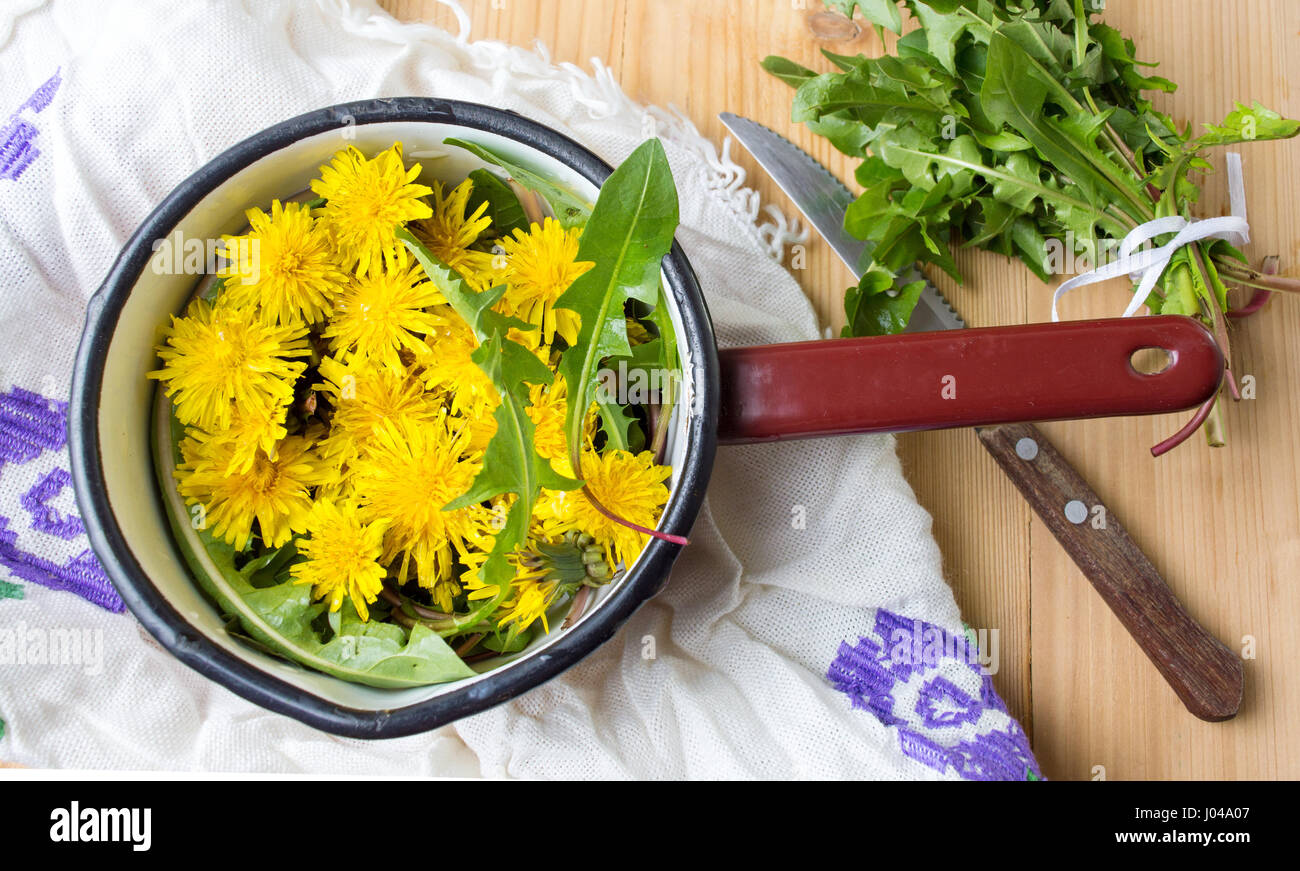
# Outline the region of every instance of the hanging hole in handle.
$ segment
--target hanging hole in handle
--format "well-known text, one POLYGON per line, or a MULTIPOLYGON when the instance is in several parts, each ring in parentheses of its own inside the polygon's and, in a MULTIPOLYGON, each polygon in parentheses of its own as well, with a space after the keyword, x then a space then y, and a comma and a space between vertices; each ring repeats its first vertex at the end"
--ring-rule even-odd
POLYGON ((1166 371, 1173 365, 1174 359, 1173 353, 1166 349, 1157 347, 1144 347, 1136 350, 1130 355, 1129 362, 1133 370, 1139 374, 1149 376, 1161 374, 1166 371))

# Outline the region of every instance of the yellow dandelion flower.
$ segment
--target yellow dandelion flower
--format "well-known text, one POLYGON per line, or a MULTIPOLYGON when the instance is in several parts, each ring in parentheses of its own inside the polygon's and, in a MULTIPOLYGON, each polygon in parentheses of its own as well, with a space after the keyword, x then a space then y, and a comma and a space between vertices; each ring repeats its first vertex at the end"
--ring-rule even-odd
POLYGON ((435 181, 433 185, 432 217, 412 223, 411 230, 440 262, 452 268, 477 291, 482 291, 492 284, 494 257, 491 253, 469 249, 491 225, 491 218, 485 215, 487 201, 482 202, 471 214, 467 215, 468 202, 472 189, 472 182, 467 178, 448 194, 444 185, 435 181))
POLYGON ((464 427, 467 432, 466 452, 484 452, 497 430, 497 422, 494 416, 495 404, 491 406, 484 404, 465 416, 454 416, 449 419, 449 425, 453 427, 464 427))
POLYGON ((425 352, 417 356, 418 373, 427 390, 443 395, 453 413, 471 417, 491 414, 500 401, 499 391, 471 356, 478 346, 478 341, 470 327, 447 306, 438 310, 443 322, 426 336, 425 352))
POLYGON ((420 382, 405 372, 400 373, 362 361, 345 364, 332 357, 324 357, 318 368, 324 381, 320 388, 333 405, 329 434, 320 445, 321 453, 337 464, 350 462, 363 452, 376 428, 388 421, 434 421, 437 415, 437 404, 424 391, 420 382))
POLYGON ((221 433, 232 444, 230 469, 239 472, 247 472, 253 464, 259 452, 269 455, 273 454, 277 444, 288 434, 285 424, 289 406, 287 402, 269 410, 258 406, 237 406, 233 414, 231 425, 221 433))
POLYGON ((353 145, 336 154, 330 164, 321 167, 321 177, 311 183, 311 190, 326 201, 319 211, 320 218, 329 230, 346 266, 364 274, 390 261, 398 249, 405 250, 395 239, 395 231, 406 222, 430 217, 433 211, 421 198, 431 193, 431 188, 416 182, 421 170, 419 163, 406 170, 403 161, 401 143, 396 144, 369 160, 353 145))
POLYGON ((502 303, 509 313, 538 326, 545 343, 552 343, 557 332, 570 344, 575 343, 580 323, 580 317, 569 309, 554 309, 554 304, 575 280, 595 264, 576 261, 580 231, 576 228, 567 231, 554 219, 547 217, 542 225, 532 224, 529 233, 516 229, 512 238, 503 238, 500 243, 505 253, 505 263, 500 275, 507 285, 502 303))
POLYGON ((273 201, 270 215, 255 207, 246 211, 251 230, 243 236, 224 236, 231 263, 220 272, 227 279, 222 292, 236 306, 258 307, 270 319, 283 325, 300 319, 310 324, 318 322, 330 313, 332 300, 348 282, 349 276, 338 267, 332 241, 303 203, 273 201))
POLYGON ((452 599, 461 589, 452 573, 453 554, 467 555, 469 547, 490 549, 493 513, 481 503, 446 512, 443 507, 467 491, 482 465, 480 455, 465 455, 469 433, 449 431, 445 422, 387 421, 375 431, 373 443, 353 467, 363 518, 370 522, 385 521, 383 562, 388 563, 402 555, 398 578, 405 582, 412 562, 420 585, 430 590, 440 610, 450 610, 452 599))
POLYGON ((354 505, 321 498, 313 505, 307 523, 308 537, 298 542, 298 551, 307 559, 293 565, 290 571, 296 584, 311 584, 313 598, 327 600, 330 612, 339 611, 345 595, 350 598, 360 618, 367 622, 369 618, 368 604, 375 601, 382 588, 386 570, 379 562, 383 549, 384 522, 363 523, 354 505))
POLYGON ((180 492, 188 505, 203 505, 203 521, 214 536, 241 550, 247 545, 255 520, 263 542, 270 547, 278 547, 287 542, 293 533, 305 531, 312 504, 311 489, 332 477, 305 438, 294 436, 283 438, 272 455, 259 451, 250 467, 240 471, 233 461, 236 444, 228 437, 191 430, 181 444, 182 462, 175 472, 180 492))
POLYGON ((541 330, 534 328, 521 328, 512 326, 507 329, 506 338, 531 350, 541 361, 549 366, 552 364, 552 355, 558 355, 551 346, 542 341, 541 330))
MULTIPOLYGON (((582 534, 570 533, 557 540, 548 540, 536 523, 524 548, 508 557, 514 571, 508 595, 494 613, 499 628, 511 627, 517 631, 525 630, 539 619, 545 631, 549 631, 548 612, 562 599, 586 585, 599 585, 611 579, 612 573, 603 556, 600 546, 592 537, 582 534)), ((477 601, 497 597, 499 585, 484 583, 480 573, 486 555, 475 554, 467 561, 468 569, 462 576, 470 601, 477 601)))
MULTIPOLYGON (((522 563, 520 557, 512 554, 509 559, 516 572, 510 583, 511 591, 510 596, 495 613, 499 628, 505 628, 512 625, 523 631, 540 619, 546 632, 550 630, 546 614, 565 591, 562 582, 543 567, 531 567, 522 563)), ((467 598, 473 602, 495 597, 498 592, 497 584, 485 584, 479 576, 483 554, 462 577, 468 592, 467 598)))
POLYGON ((565 432, 565 418, 567 414, 567 386, 563 377, 557 374, 551 386, 529 385, 530 404, 526 409, 526 414, 535 426, 534 442, 538 455, 552 461, 565 458, 567 454, 567 440, 565 432))
POLYGON ((515 593, 511 600, 507 602, 502 612, 501 624, 508 626, 513 624, 524 630, 539 619, 542 623, 544 631, 549 632, 549 625, 546 614, 559 596, 561 586, 558 581, 546 580, 546 576, 535 573, 520 579, 515 588, 515 593))
MULTIPOLYGON (((581 457, 582 477, 596 499, 609 511, 623 519, 646 528, 654 527, 670 494, 663 482, 671 475, 671 468, 654 464, 652 452, 645 451, 635 455, 622 450, 612 450, 601 454, 586 450, 581 457)), ((609 564, 630 566, 644 546, 649 537, 609 518, 595 508, 582 490, 569 491, 544 491, 535 508, 535 516, 548 536, 556 537, 574 529, 592 536, 601 547, 609 564)))
MULTIPOLYGON (((574 477, 571 461, 569 457, 565 419, 567 415, 567 385, 562 376, 557 373, 553 382, 549 387, 530 385, 530 406, 524 411, 535 425, 534 442, 538 454, 549 461, 554 471, 565 477, 574 477)), ((591 450, 600 424, 599 407, 592 401, 585 420, 583 437, 585 449, 591 450)))
POLYGON ((174 403, 179 422, 212 431, 229 429, 236 408, 269 412, 292 401, 294 380, 306 369, 306 363, 292 358, 310 356, 303 325, 298 324, 274 325, 262 321, 247 311, 222 302, 213 307, 201 299, 194 300, 184 317, 172 317, 171 326, 165 330, 166 342, 157 349, 164 368, 148 373, 148 377, 161 381, 174 403))
POLYGON ((405 373, 399 351, 406 350, 417 355, 424 353, 427 346, 416 335, 430 333, 445 322, 443 317, 425 310, 446 302, 434 285, 428 281, 422 267, 402 249, 392 259, 388 266, 357 277, 336 300, 333 315, 322 335, 330 340, 330 348, 338 354, 352 354, 386 367, 395 373, 405 373))

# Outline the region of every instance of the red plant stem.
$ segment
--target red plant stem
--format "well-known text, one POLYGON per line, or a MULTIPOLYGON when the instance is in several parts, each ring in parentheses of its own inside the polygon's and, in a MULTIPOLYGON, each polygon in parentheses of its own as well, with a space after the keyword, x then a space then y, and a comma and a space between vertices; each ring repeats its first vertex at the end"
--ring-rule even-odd
POLYGON ((653 456, 655 464, 662 464, 666 456, 668 428, 670 424, 673 409, 671 405, 652 405, 653 417, 654 422, 652 443, 650 448, 653 452, 653 456))
MULTIPOLYGON (((1217 394, 1200 407, 1196 413, 1178 432, 1151 448, 1152 457, 1158 457, 1182 443, 1208 419, 1218 398, 1217 394)), ((1226 316, 1236 318, 1245 317, 1260 310, 1274 292, 1258 287, 1248 304, 1241 308, 1224 312, 1226 316)), ((1280 266, 1280 258, 1275 255, 1265 258, 1258 273, 1263 276, 1276 276, 1280 266)), ((1241 400, 1240 390, 1230 368, 1224 367, 1224 381, 1230 395, 1236 402, 1241 400)), ((1241 277, 1234 271, 1222 270, 1229 280, 1241 277)), ((1199 262, 1204 265, 1199 249, 1194 249, 1199 262)))
POLYGON ((1234 401, 1241 401, 1241 395, 1236 381, 1230 368, 1225 368, 1224 373, 1224 380, 1230 394, 1234 401))
POLYGON ((419 621, 406 615, 399 607, 391 613, 391 618, 399 624, 409 629, 413 628, 419 621))
MULTIPOLYGON (((1171 450, 1184 442, 1209 419, 1219 395, 1217 390, 1215 395, 1202 405, 1190 420, 1174 434, 1150 449, 1153 457, 1158 457, 1171 450)), ((1223 352, 1225 360, 1229 358, 1229 349, 1226 320, 1217 305, 1212 304, 1213 328, 1215 338, 1223 352)), ((1229 392, 1235 400, 1240 400, 1240 394, 1234 377, 1229 366, 1225 365, 1221 387, 1225 382, 1229 392)), ((1208 283, 1209 268, 1198 244, 1193 244, 1191 248, 1197 267, 1208 283)), ((1221 444, 1212 438, 1211 444, 1221 444)))
MULTIPOLYGON (((1212 327, 1215 338, 1219 345, 1225 361, 1231 361, 1230 342, 1227 330, 1227 321, 1217 303, 1212 303, 1208 306, 1212 319, 1212 327)), ((1199 243, 1194 243, 1190 247, 1197 268, 1202 276, 1203 286, 1210 286, 1210 271, 1199 243)))
POLYGON ((566 630, 580 619, 587 607, 591 594, 592 588, 584 585, 578 591, 575 595, 568 614, 563 623, 561 629, 566 630))
MULTIPOLYGON (((1244 318, 1259 311, 1273 295, 1274 291, 1257 288, 1248 303, 1244 306, 1226 312, 1228 317, 1237 318, 1244 318)), ((1265 275, 1276 275, 1279 270, 1280 257, 1274 255, 1264 259, 1259 272, 1265 275)))
POLYGON ((1194 433, 1206 420, 1218 397, 1216 392, 1216 395, 1203 404, 1192 418, 1176 433, 1150 449, 1153 457, 1158 457, 1182 443, 1194 433))
POLYGON ((473 647, 484 637, 484 633, 478 633, 469 636, 466 641, 456 648, 455 652, 457 656, 464 658, 473 647))
POLYGON ((1234 270, 1224 270, 1223 274, 1234 283, 1245 286, 1273 291, 1293 293, 1300 292, 1300 279, 1277 275, 1265 275, 1261 273, 1245 273, 1234 270))
POLYGON ((1227 311, 1226 315, 1231 318, 1244 318, 1257 312, 1263 307, 1275 292, 1261 289, 1256 289, 1248 303, 1240 308, 1232 309, 1227 311))
POLYGON ((689 540, 685 537, 644 527, 622 518, 605 508, 592 493, 589 487, 583 486, 582 491, 592 505, 603 515, 612 521, 641 533, 664 541, 682 546, 689 545, 689 540))
MULTIPOLYGON (((415 602, 410 602, 411 607, 419 616, 429 620, 441 620, 450 619, 453 615, 427 608, 415 602)), ((380 592, 380 597, 396 607, 401 608, 404 601, 402 597, 388 586, 384 586, 380 592)))
POLYGON ((675 400, 673 392, 672 380, 670 379, 666 389, 660 393, 658 405, 650 406, 657 412, 653 427, 653 438, 650 449, 654 452, 654 463, 661 463, 666 453, 668 430, 671 420, 675 400))

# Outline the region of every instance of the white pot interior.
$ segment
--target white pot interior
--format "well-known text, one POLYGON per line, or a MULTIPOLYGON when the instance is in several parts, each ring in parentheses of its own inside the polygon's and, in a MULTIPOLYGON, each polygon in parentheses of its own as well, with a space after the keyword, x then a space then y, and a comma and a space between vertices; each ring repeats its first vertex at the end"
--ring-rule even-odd
MULTIPOLYGON (((159 365, 153 349, 170 314, 182 312, 202 276, 156 271, 152 262, 137 280, 123 308, 106 357, 98 423, 107 500, 127 544, 158 591, 189 624, 233 656, 331 703, 361 710, 395 709, 436 697, 481 680, 482 676, 424 688, 393 690, 365 687, 301 668, 247 647, 227 634, 218 611, 204 596, 172 540, 172 532, 159 497, 151 450, 151 429, 154 420, 155 384, 145 374, 159 365)), ((594 202, 597 188, 574 171, 549 155, 499 135, 449 124, 401 121, 350 126, 304 138, 249 165, 204 197, 167 235, 179 230, 184 239, 214 240, 226 233, 239 233, 246 223, 244 210, 255 205, 267 210, 273 198, 287 199, 304 188, 336 151, 353 144, 369 156, 400 140, 407 158, 422 163, 425 177, 455 183, 485 164, 462 150, 441 144, 449 136, 480 143, 568 185, 594 202)), ((671 484, 675 492, 680 477, 675 460, 684 456, 695 369, 674 298, 669 297, 683 360, 684 388, 673 423, 666 462, 674 466, 671 484)), ((549 633, 497 668, 508 668, 524 659, 541 655, 562 633, 557 620, 549 633)), ((586 620, 619 591, 627 573, 600 591, 582 619, 586 620)))

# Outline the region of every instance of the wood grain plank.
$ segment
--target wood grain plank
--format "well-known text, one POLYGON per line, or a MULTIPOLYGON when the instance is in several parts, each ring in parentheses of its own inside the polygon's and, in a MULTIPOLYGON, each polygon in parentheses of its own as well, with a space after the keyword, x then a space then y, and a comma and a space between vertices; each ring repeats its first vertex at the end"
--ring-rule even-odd
MULTIPOLYGON (((1232 328, 1237 373, 1252 373, 1270 388, 1228 410, 1228 446, 1210 450, 1199 437, 1157 461, 1145 449, 1180 425, 1181 417, 1054 424, 1043 427, 1068 458, 1109 499, 1191 613, 1236 651, 1245 636, 1254 636, 1259 658, 1246 661, 1246 695, 1240 716, 1228 723, 1208 724, 1191 719, 1045 529, 1035 523, 1032 539, 1033 694, 1039 758, 1049 776, 1087 778, 1101 765, 1110 779, 1297 777, 1300 757, 1295 748, 1298 681, 1285 655, 1298 640, 1292 616, 1300 600, 1284 569, 1300 551, 1294 434, 1299 410, 1291 385, 1300 366, 1295 337, 1300 311, 1293 300, 1277 299, 1266 313, 1232 328)), ((1256 99, 1290 116, 1300 113, 1300 103, 1286 82, 1300 71, 1294 47, 1300 20, 1298 4, 1255 0, 1226 4, 1205 0, 1112 3, 1106 19, 1136 40, 1139 56, 1163 61, 1159 72, 1184 85, 1177 94, 1159 98, 1160 106, 1182 121, 1216 121, 1238 100, 1256 99)), ((1243 146, 1255 259, 1272 252, 1296 265, 1298 229, 1287 195, 1300 164, 1300 147, 1292 142, 1243 146)), ((1122 284, 1065 305, 1070 318, 1118 312, 1127 294, 1122 284)), ((1222 174, 1205 179, 1200 215, 1226 214, 1226 182, 1222 174)), ((1031 316, 1045 318, 1051 299, 1045 289, 1033 298, 1031 316)))
MULTIPOLYGON (((994 682, 1031 735, 1046 773, 1055 778, 1088 778, 1099 764, 1110 778, 1300 777, 1300 676, 1287 667, 1287 653, 1300 640, 1293 617, 1300 608, 1300 591, 1290 578, 1300 558, 1300 482, 1292 434, 1300 430, 1300 404, 1291 388, 1300 371, 1300 301, 1276 299, 1263 314, 1233 328, 1236 372, 1256 375, 1258 397, 1228 410, 1229 446, 1213 451, 1197 440, 1154 462, 1146 449, 1182 423, 1177 417, 1047 424, 1043 430, 1114 508, 1193 615, 1233 649, 1253 635, 1258 658, 1246 661, 1247 687, 1242 713, 1228 724, 1203 724, 1189 715, 970 432, 920 433, 899 438, 899 457, 920 501, 932 514, 949 581, 971 626, 1000 629, 1002 667, 994 682)), ((821 6, 814 0, 758 0, 742 8, 720 0, 479 0, 467 3, 475 36, 530 46, 539 37, 557 61, 587 65, 592 55, 604 59, 630 96, 642 102, 678 106, 708 137, 722 141, 717 111, 732 110, 786 133, 843 178, 851 178, 853 163, 789 121, 790 90, 756 67, 763 55, 780 54, 819 70, 829 67, 818 51, 879 53, 881 46, 869 29, 846 40, 818 40, 808 25, 821 6)), ((1137 42, 1140 58, 1162 60, 1161 72, 1184 86, 1158 103, 1181 120, 1218 120, 1237 99, 1256 99, 1291 116, 1300 115, 1288 79, 1300 79, 1300 5, 1290 0, 1112 0, 1106 18, 1137 42)), ((1291 142, 1243 148, 1255 255, 1279 253, 1284 263, 1300 265, 1300 227, 1288 199, 1300 179, 1300 145, 1291 142)), ((964 286, 938 282, 970 323, 985 326, 1047 319, 1051 293, 1020 266, 991 254, 961 252, 964 286)), ((811 237, 796 276, 824 323, 838 330, 842 291, 852 278, 821 241, 811 237)), ((1103 316, 1121 311, 1127 295, 1122 282, 1066 302, 1066 317, 1103 316)), ((388 0, 383 4, 398 17, 455 28, 454 18, 435 0, 388 0)), ((794 209, 743 153, 732 152, 762 197, 794 215, 794 209)), ((1222 175, 1206 180, 1201 215, 1226 212, 1222 175)))

